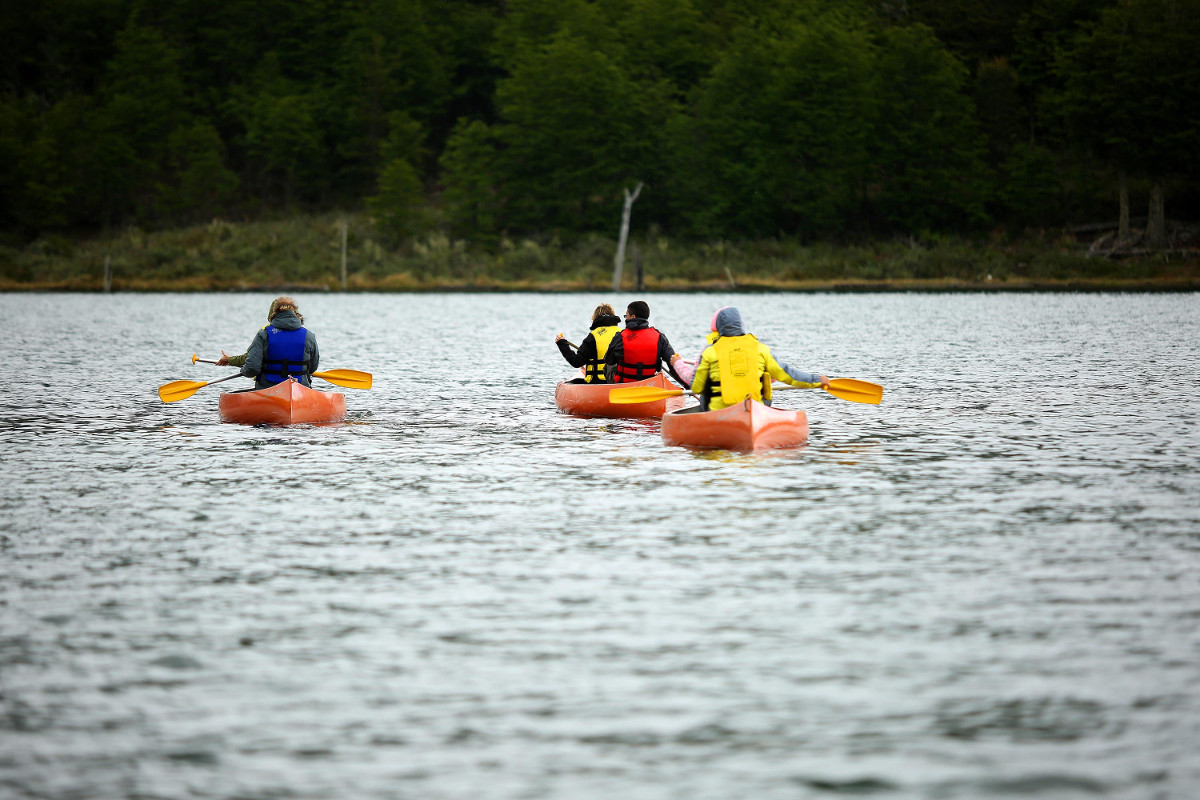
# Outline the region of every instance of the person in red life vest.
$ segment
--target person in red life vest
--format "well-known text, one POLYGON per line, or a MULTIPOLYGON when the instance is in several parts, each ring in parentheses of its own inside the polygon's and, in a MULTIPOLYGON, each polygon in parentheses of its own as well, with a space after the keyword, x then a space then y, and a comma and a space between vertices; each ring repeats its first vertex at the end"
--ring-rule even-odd
POLYGON ((618 332, 620 321, 610 304, 605 303, 596 307, 592 315, 590 331, 580 344, 577 352, 573 352, 563 334, 558 334, 555 340, 562 355, 573 367, 585 367, 584 377, 572 380, 571 383, 602 383, 607 382, 606 370, 606 355, 611 342, 618 332))
POLYGON ((606 369, 610 382, 616 383, 640 381, 651 377, 660 371, 660 363, 665 363, 672 378, 686 388, 687 384, 676 372, 673 365, 679 355, 675 353, 666 336, 648 324, 649 306, 643 301, 633 301, 627 308, 625 316, 626 328, 610 342, 606 357, 606 369))
POLYGON ((279 383, 291 377, 306 386, 311 386, 310 375, 318 369, 319 353, 315 335, 305 328, 296 303, 292 298, 284 296, 273 300, 268 315, 268 324, 258 331, 245 354, 238 356, 228 356, 222 349, 222 355, 217 364, 241 367, 241 374, 255 379, 255 389, 262 389, 279 383))

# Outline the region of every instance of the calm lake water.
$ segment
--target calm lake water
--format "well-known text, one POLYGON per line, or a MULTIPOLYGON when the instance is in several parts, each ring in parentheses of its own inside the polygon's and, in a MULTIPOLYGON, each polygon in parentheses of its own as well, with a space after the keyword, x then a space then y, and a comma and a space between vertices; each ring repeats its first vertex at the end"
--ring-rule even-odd
POLYGON ((0 790, 4 798, 829 798, 1197 798, 1200 781, 1200 296, 1059 294, 647 295, 654 322, 686 356, 698 353, 713 310, 732 303, 779 357, 800 368, 883 383, 882 406, 852 405, 817 391, 780 393, 779 406, 806 408, 813 433, 807 447, 760 456, 664 447, 657 423, 570 418, 555 412, 553 384, 572 372, 552 343, 557 331, 579 343, 596 302, 628 303, 634 295, 298 295, 302 311, 321 342, 322 365, 374 372, 373 391, 346 390, 350 421, 336 427, 250 428, 218 422, 216 385, 174 405, 158 402, 156 386, 174 379, 214 380, 230 371, 189 360, 242 351, 264 319, 271 295, 7 295, 0 295, 0 790))

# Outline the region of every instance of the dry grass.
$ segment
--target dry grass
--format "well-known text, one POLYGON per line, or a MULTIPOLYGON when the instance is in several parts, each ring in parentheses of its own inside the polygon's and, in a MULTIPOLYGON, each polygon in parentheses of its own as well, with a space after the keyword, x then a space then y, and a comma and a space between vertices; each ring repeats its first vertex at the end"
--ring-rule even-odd
MULTIPOLYGON (((106 237, 75 241, 60 236, 41 239, 22 248, 0 247, 0 290, 101 291, 105 258, 112 262, 112 289, 121 291, 340 290, 340 225, 348 221, 347 291, 597 291, 610 287, 615 240, 593 235, 566 242, 553 238, 501 239, 496 247, 484 248, 437 231, 389 248, 364 216, 327 214, 267 222, 232 223, 216 219, 207 225, 150 233, 131 229, 106 237)), ((648 290, 763 290, 792 291, 1097 289, 1126 290, 1163 288, 1200 289, 1200 256, 1195 252, 1153 255, 1121 260, 1085 258, 1086 244, 1041 238, 1005 242, 942 238, 928 241, 894 240, 855 245, 808 244, 786 241, 684 243, 654 235, 637 238, 648 290)), ((632 288, 635 279, 632 251, 625 264, 623 285, 632 288)))

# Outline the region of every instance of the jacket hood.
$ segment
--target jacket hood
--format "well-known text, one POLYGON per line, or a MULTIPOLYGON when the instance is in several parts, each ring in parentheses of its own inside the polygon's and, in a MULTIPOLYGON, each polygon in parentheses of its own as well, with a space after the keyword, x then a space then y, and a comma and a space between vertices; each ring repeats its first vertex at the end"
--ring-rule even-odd
POLYGON ((716 315, 715 326, 718 333, 722 336, 732 337, 745 335, 746 333, 743 320, 739 310, 735 307, 727 307, 720 310, 716 315))
POLYGON ((593 329, 600 327, 618 326, 620 324, 620 320, 617 316, 608 314, 602 314, 595 319, 591 324, 590 328, 593 329))
POLYGON ((295 313, 289 310, 284 310, 279 312, 270 320, 269 324, 281 330, 295 330, 302 327, 302 323, 295 313))
POLYGON ((628 330, 639 330, 649 328, 649 323, 647 319, 641 318, 634 318, 626 321, 625 328, 628 330))

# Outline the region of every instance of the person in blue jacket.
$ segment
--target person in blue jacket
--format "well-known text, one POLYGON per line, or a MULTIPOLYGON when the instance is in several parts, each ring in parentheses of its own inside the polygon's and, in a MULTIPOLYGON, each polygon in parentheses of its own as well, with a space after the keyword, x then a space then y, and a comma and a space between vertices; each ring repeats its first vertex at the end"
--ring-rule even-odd
POLYGON ((267 388, 292 377, 305 386, 311 386, 311 375, 318 370, 319 352, 315 335, 305 328, 296 302, 291 297, 281 296, 272 302, 268 315, 268 324, 258 331, 245 354, 238 356, 229 356, 223 351, 217 365, 241 366, 241 374, 255 379, 255 389, 267 388))

